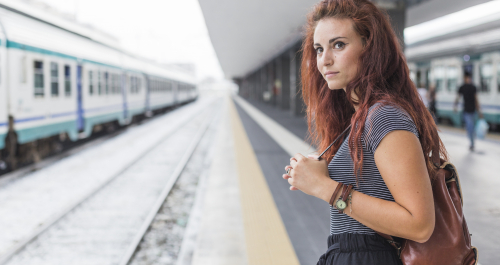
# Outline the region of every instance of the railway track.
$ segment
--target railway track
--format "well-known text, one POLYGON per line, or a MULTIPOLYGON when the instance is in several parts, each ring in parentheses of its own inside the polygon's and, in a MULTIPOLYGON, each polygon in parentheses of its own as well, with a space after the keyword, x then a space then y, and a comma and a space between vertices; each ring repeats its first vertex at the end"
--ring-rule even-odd
MULTIPOLYGON (((158 203, 151 213, 150 217, 143 224, 142 229, 138 232, 135 240, 131 243, 127 252, 119 264, 122 265, 136 265, 153 264, 172 265, 177 264, 181 254, 182 245, 185 244, 185 237, 188 230, 188 226, 193 222, 192 216, 195 202, 202 200, 206 179, 208 176, 210 166, 213 156, 213 149, 215 135, 218 130, 220 115, 216 115, 212 123, 207 130, 206 134, 202 139, 191 157, 189 162, 179 176, 176 182, 164 200, 159 199, 158 203)), ((198 222, 194 219, 194 223, 198 222)))
POLYGON ((65 209, 43 221, 42 225, 24 237, 2 254, 0 264, 115 264, 120 260, 129 260, 157 212, 185 167, 214 116, 216 105, 207 103, 185 116, 183 122, 179 122, 176 127, 149 147, 144 149, 111 177, 103 181, 73 203, 66 204, 65 209))

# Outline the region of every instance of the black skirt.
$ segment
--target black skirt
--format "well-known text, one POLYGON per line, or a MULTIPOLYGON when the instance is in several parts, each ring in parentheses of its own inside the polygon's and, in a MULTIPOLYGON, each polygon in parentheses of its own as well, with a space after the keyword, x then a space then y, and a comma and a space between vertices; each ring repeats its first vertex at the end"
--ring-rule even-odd
POLYGON ((399 265, 403 265, 395 250, 385 239, 378 235, 358 234, 344 233, 342 234, 330 235, 328 238, 328 249, 326 253, 321 256, 317 264, 318 265, 399 265))

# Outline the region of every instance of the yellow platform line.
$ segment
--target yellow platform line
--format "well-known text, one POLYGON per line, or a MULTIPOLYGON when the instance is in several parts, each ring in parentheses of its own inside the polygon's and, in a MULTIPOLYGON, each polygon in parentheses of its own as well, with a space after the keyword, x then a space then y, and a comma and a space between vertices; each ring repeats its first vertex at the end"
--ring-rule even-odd
POLYGON ((239 181, 246 246, 249 265, 276 265, 280 264, 287 265, 291 265, 300 264, 287 233, 280 215, 250 142, 245 131, 236 109, 232 100, 230 100, 229 107, 231 118, 232 129, 234 137, 236 162, 239 181))

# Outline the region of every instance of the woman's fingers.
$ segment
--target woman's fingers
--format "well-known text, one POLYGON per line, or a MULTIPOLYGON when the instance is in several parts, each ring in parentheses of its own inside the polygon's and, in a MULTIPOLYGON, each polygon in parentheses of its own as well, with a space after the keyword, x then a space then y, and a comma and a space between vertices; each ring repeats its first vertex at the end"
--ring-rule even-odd
POLYGON ((307 157, 305 157, 305 156, 299 153, 298 153, 293 157, 298 161, 299 161, 307 157))
MULTIPOLYGON (((287 179, 290 185, 291 180, 292 182, 292 178, 291 176, 287 174, 283 174, 282 176, 286 181, 287 179)), ((292 185, 290 187, 291 192, 292 191, 298 190, 297 188, 292 185)), ((293 168, 290 166, 286 166, 285 169, 286 171, 289 168, 293 168)))
POLYGON ((308 154, 308 158, 316 160, 320 160, 318 158, 319 156, 314 154, 310 154, 309 156, 308 154))
MULTIPOLYGON (((288 174, 283 174, 282 177, 286 180, 291 179, 291 176, 287 175, 288 174)), ((291 185, 289 189, 292 191, 298 190, 296 187, 292 186, 291 185)))

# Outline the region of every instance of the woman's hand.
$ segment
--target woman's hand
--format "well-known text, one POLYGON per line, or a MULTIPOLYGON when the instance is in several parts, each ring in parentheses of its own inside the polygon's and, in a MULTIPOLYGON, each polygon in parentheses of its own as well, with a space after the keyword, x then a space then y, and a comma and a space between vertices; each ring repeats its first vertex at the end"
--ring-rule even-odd
POLYGON ((291 185, 290 190, 300 190, 309 195, 319 197, 325 187, 325 182, 330 181, 326 160, 318 160, 316 156, 311 155, 307 158, 301 154, 297 154, 290 159, 290 165, 285 167, 285 171, 291 168, 289 175, 284 173, 283 178, 288 180, 289 184, 291 185))

